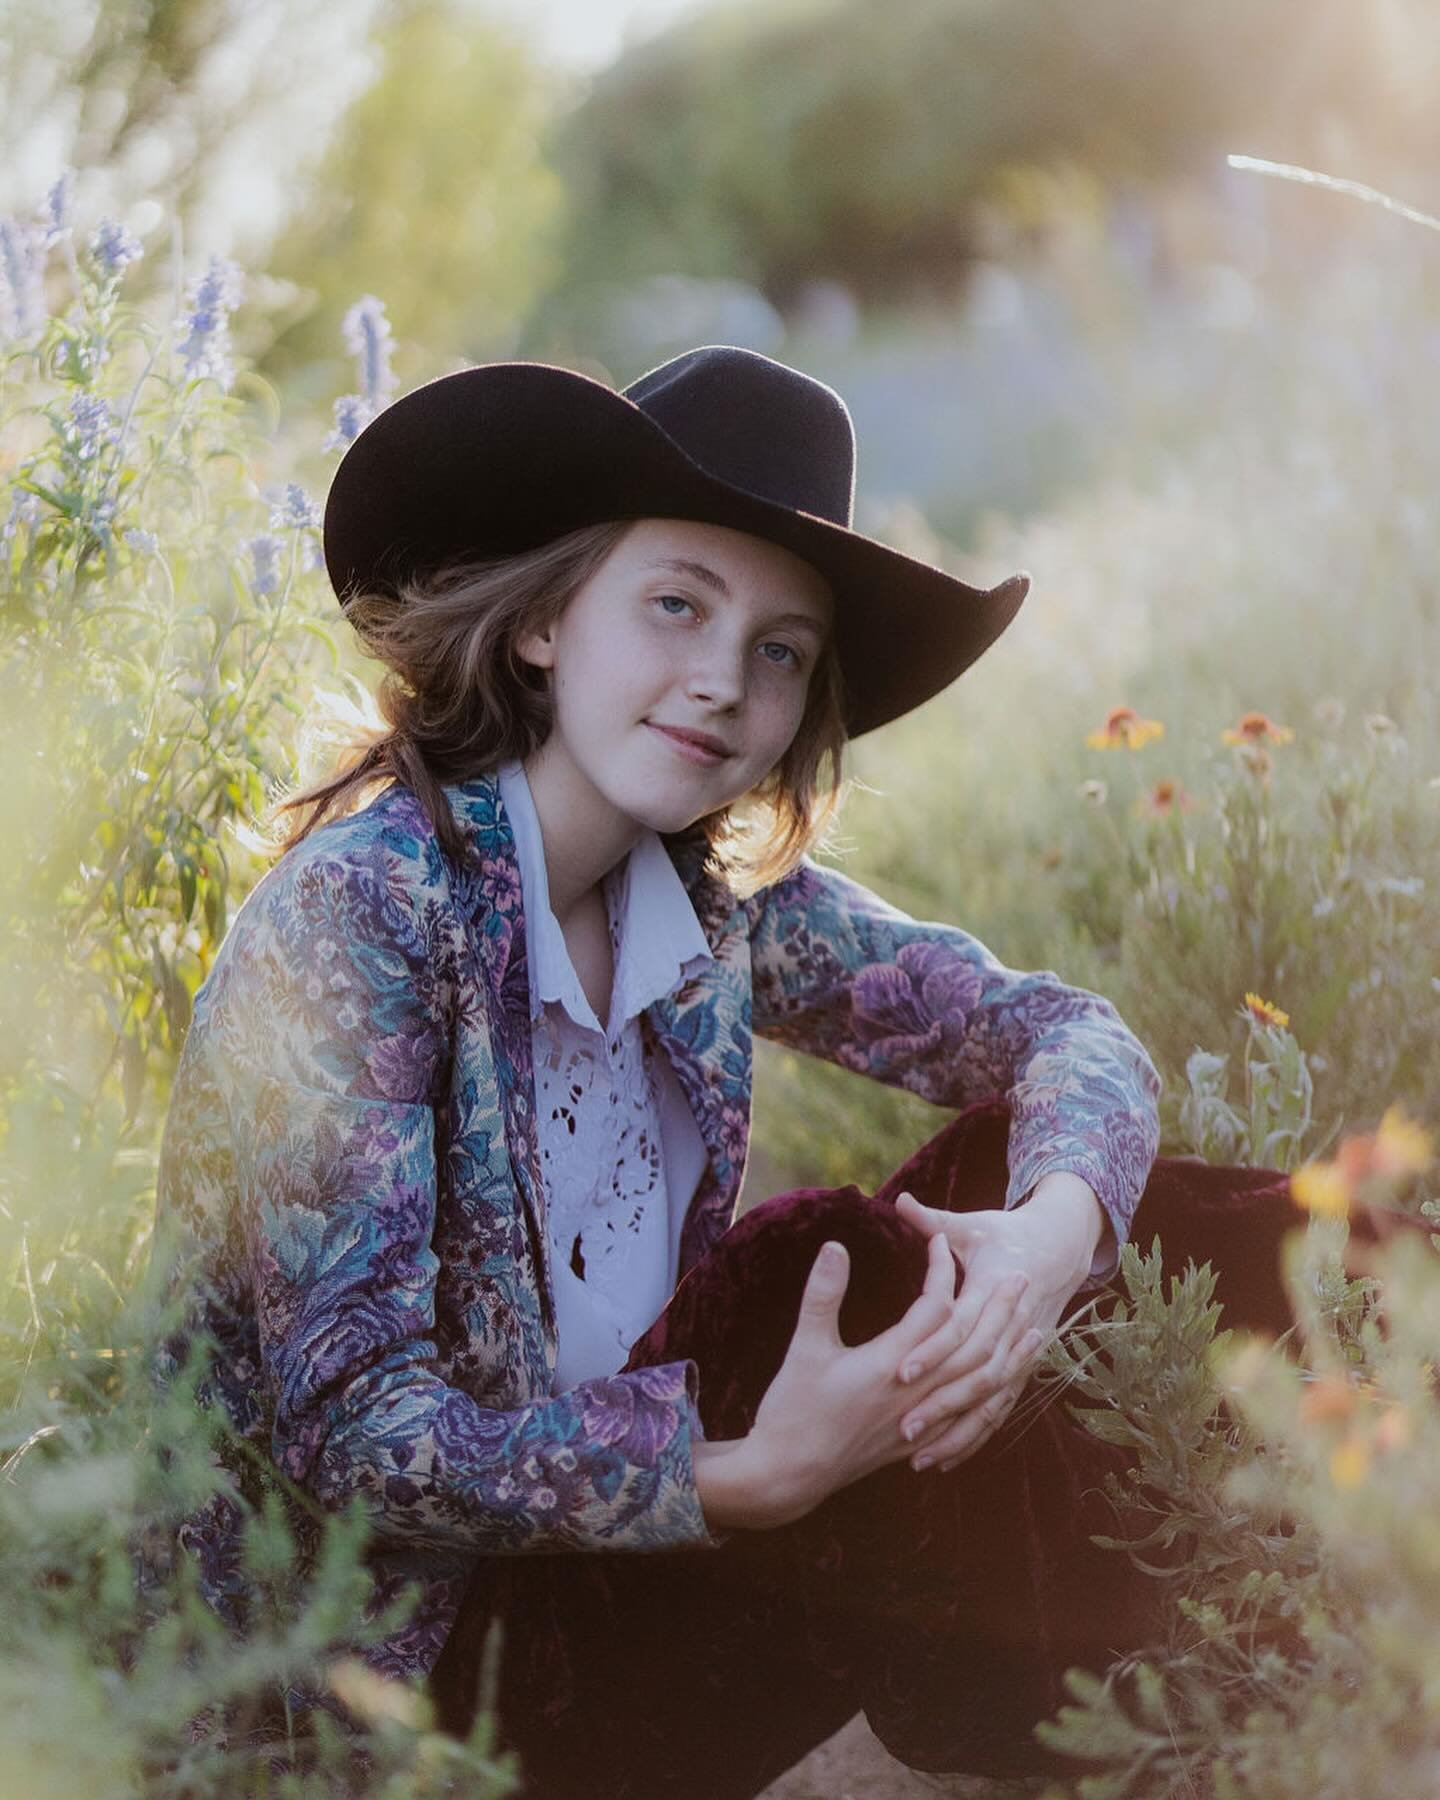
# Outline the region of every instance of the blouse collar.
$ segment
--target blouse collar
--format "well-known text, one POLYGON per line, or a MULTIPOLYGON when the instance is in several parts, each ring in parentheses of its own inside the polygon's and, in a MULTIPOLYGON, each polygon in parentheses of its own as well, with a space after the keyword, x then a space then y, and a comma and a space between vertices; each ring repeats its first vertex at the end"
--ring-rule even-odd
MULTIPOLYGON (((608 1030, 616 1030, 677 987, 713 955, 682 878, 658 834, 647 827, 622 862, 605 877, 604 886, 612 932, 618 924, 618 942, 608 1030)), ((500 798, 514 831, 525 921, 532 1019, 551 1001, 559 1003, 577 1023, 597 1031, 601 1029, 576 974, 563 933, 551 909, 542 838, 537 812, 522 762, 513 758, 497 770, 500 798)))

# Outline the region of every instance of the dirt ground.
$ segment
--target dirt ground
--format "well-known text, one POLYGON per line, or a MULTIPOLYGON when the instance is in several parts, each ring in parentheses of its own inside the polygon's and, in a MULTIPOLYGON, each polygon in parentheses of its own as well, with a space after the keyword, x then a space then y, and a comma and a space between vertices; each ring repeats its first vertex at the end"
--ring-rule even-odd
POLYGON ((912 1770, 893 1759, 869 1730, 863 1715, 858 1715, 762 1792, 756 1800, 919 1800, 943 1795, 946 1800, 1028 1800, 1044 1786, 1043 1778, 1004 1781, 950 1774, 930 1774, 912 1770))

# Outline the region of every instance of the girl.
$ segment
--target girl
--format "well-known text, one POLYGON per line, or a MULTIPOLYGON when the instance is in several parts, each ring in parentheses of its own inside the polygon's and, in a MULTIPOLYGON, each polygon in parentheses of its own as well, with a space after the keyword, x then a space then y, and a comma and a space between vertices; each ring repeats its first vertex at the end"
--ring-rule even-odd
MULTIPOLYGON (((1110 1003, 1047 972, 1016 973, 954 924, 917 922, 810 854, 838 805, 844 743, 938 694, 1001 634, 1025 597, 1025 575, 979 590, 852 531, 854 433, 840 397, 803 373, 747 350, 709 345, 665 363, 620 393, 571 370, 526 362, 475 367, 419 388, 376 417, 342 459, 324 515, 328 574, 363 643, 388 666, 379 697, 389 728, 353 749, 327 784, 287 803, 307 815, 238 914, 196 1002, 163 1144, 158 1208, 187 1322, 162 1355, 163 1377, 202 1331, 221 1348, 203 1393, 277 1470, 328 1509, 360 1496, 372 1524, 370 1613, 408 1594, 414 1611, 366 1656, 380 1672, 426 1682, 448 1730, 468 1728, 487 1629, 502 1622, 499 1722, 534 1794, 750 1796, 862 1706, 887 1745, 915 1766, 999 1772, 1059 1767, 1030 1737, 1076 1662, 1099 1670, 1156 1631, 1155 1586, 1089 1538, 1112 1525, 1091 1492, 1115 1457, 1052 1409, 1009 1446, 995 1437, 1066 1307, 1103 1287, 1137 1218, 1175 1255, 1215 1253, 1227 1214, 1245 1209, 1251 1287, 1225 1291, 1243 1323, 1289 1324, 1273 1251, 1288 1218, 1281 1175, 1156 1161, 1159 1076, 1110 1003), (883 1189, 780 1195, 732 1222, 748 1144, 752 1030, 960 1111, 883 1189)), ((252 1608, 231 1504, 218 1498, 182 1532, 212 1606, 240 1633, 252 1608)))

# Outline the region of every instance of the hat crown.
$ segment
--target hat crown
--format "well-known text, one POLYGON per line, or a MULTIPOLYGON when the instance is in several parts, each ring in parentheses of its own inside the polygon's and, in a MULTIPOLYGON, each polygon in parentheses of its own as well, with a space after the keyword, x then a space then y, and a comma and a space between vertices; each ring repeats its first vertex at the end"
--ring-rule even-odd
POLYGON ((842 398, 825 383, 759 353, 732 346, 702 346, 655 367, 621 391, 640 408, 704 471, 756 496, 850 527, 855 485, 855 435, 851 416, 842 398))

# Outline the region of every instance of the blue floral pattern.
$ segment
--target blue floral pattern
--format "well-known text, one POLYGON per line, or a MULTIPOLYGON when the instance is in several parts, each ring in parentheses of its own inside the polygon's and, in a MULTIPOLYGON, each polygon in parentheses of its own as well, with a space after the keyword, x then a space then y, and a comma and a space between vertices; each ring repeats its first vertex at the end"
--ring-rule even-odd
MULTIPOLYGON (((171 1380, 198 1332, 221 1346, 201 1393, 262 1456, 327 1509, 359 1497, 371 1527, 372 1612, 411 1583, 420 1591, 412 1619, 365 1654, 382 1674, 422 1678, 440 1653, 476 1554, 714 1546, 696 1494, 692 1446, 702 1435, 693 1360, 637 1369, 551 1393, 556 1347, 535 1124, 522 898, 513 835, 493 775, 449 786, 446 793, 477 862, 459 869, 446 857, 412 792, 394 786, 360 812, 317 829, 264 876, 238 912, 196 1001, 162 1141, 156 1242, 185 1323, 161 1349, 155 1378, 171 1380)), ((1012 1106, 1007 1205, 1018 1204, 1049 1169, 1074 1169, 1095 1187, 1122 1243, 1158 1148, 1158 1074, 1108 1001, 1046 973, 1014 973, 957 926, 916 922, 846 876, 810 861, 744 902, 703 870, 703 841, 693 832, 667 840, 715 959, 646 1014, 647 1039, 672 1059, 709 1154, 681 1239, 683 1274, 731 1224, 748 1151, 753 1031, 952 1107, 1003 1094, 1012 1106)), ((206 1599, 240 1633, 249 1607, 233 1502, 221 1496, 188 1518, 179 1540, 197 1560, 206 1599)))

